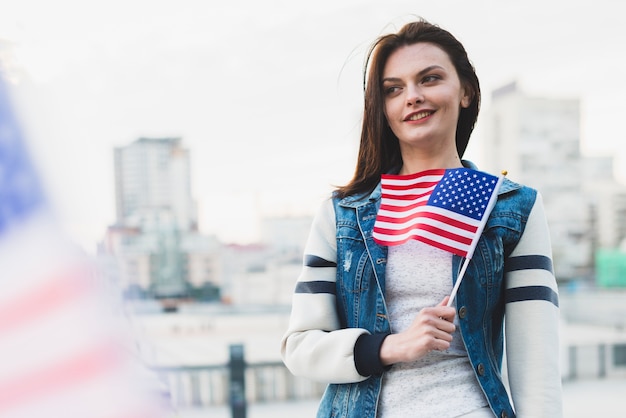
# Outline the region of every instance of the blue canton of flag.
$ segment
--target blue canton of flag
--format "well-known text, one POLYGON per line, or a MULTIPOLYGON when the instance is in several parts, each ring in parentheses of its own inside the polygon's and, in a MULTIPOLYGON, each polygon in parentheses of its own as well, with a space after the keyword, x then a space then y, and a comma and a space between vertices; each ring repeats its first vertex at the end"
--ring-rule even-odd
POLYGON ((498 179, 497 177, 489 174, 473 170, 463 169, 457 169, 447 170, 444 176, 435 188, 432 193, 428 204, 437 207, 451 211, 477 220, 481 220, 487 209, 489 201, 495 189, 498 179))
POLYGON ((11 225, 14 225, 17 220, 25 216, 33 209, 43 203, 43 193, 33 166, 31 165, 18 124, 10 106, 7 88, 2 79, 0 79, 0 235, 11 225))

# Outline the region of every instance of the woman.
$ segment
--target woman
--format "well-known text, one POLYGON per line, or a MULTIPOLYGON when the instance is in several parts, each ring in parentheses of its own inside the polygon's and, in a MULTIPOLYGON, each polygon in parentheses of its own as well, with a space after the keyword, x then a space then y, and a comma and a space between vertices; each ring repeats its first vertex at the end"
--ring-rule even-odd
POLYGON ((401 180, 428 173, 463 167, 476 168, 462 158, 477 118, 480 101, 479 81, 463 47, 449 32, 422 20, 405 25, 398 33, 380 37, 369 50, 365 73, 365 106, 359 154, 354 178, 326 201, 315 218, 305 252, 304 265, 295 290, 289 327, 282 340, 281 352, 285 364, 294 374, 329 383, 318 410, 318 417, 561 417, 561 386, 558 353, 558 294, 552 268, 549 236, 540 196, 536 191, 505 179, 498 191, 498 197, 453 302, 448 299, 464 258, 412 238, 398 245, 382 245, 373 238, 375 226, 380 220, 381 176, 401 180), (507 382, 501 372, 506 328, 507 382))

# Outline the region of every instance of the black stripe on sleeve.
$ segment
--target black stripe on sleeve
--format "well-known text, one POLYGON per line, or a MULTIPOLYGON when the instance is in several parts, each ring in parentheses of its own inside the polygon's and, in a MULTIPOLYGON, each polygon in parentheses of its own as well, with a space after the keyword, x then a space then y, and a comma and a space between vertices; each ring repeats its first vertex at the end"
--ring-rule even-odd
POLYGON ((314 294, 325 293, 334 295, 336 292, 335 283, 326 281, 309 281, 307 282, 298 282, 296 286, 295 293, 305 293, 314 294))
POLYGON ((520 287, 507 289, 506 294, 506 303, 534 300, 542 300, 547 301, 553 304, 557 307, 559 306, 559 302, 557 293, 549 287, 543 286, 527 286, 525 287, 520 287))
POLYGON ((310 267, 336 267, 337 263, 329 261, 317 256, 313 255, 307 255, 309 254, 305 255, 304 262, 305 266, 310 267))
POLYGON ((526 256, 508 257, 505 263, 505 272, 517 271, 517 270, 540 269, 546 270, 553 273, 552 260, 548 257, 541 255, 524 255, 526 256))

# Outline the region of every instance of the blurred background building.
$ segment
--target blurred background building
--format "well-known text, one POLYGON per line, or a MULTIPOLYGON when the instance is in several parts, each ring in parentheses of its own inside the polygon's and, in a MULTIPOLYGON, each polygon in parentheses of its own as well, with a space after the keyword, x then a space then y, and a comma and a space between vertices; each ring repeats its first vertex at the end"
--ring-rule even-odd
POLYGON ((531 97, 523 93, 514 82, 492 92, 492 105, 486 116, 487 132, 485 143, 485 167, 488 171, 497 172, 507 170, 510 179, 538 189, 542 195, 551 232, 554 265, 557 278, 562 282, 582 281, 596 284, 595 269, 597 251, 618 248, 626 237, 626 188, 615 180, 613 172, 613 160, 607 157, 601 158, 584 157, 581 153, 581 130, 580 101, 576 98, 553 98, 531 97))
POLYGON ((116 206, 117 222, 126 225, 141 225, 145 219, 159 215, 168 217, 179 230, 197 230, 197 210, 191 194, 190 164, 189 151, 181 146, 181 138, 141 138, 127 146, 116 148, 114 154, 116 206))
POLYGON ((165 307, 175 307, 183 301, 222 302, 226 305, 288 305, 296 278, 301 266, 302 255, 312 217, 272 217, 261 220, 261 242, 246 245, 221 243, 215 236, 199 232, 196 206, 191 194, 190 151, 182 146, 182 138, 140 138, 130 144, 114 149, 115 187, 117 220, 107 230, 99 252, 110 278, 130 300, 165 300, 165 307))
POLYGON ((196 206, 191 194, 190 162, 189 151, 182 146, 180 138, 141 138, 127 146, 116 148, 114 152, 116 209, 117 218, 115 224, 110 226, 100 247, 100 255, 109 256, 108 269, 125 292, 127 297, 140 299, 145 298, 190 298, 204 300, 218 300, 221 282, 220 247, 216 237, 199 233, 196 206))

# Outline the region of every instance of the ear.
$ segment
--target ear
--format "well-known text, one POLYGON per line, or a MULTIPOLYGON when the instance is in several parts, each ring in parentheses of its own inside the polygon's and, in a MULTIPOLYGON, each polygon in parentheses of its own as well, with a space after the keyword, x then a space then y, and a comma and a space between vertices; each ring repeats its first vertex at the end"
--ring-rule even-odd
POLYGON ((473 96, 472 91, 472 89, 468 88, 465 85, 462 90, 463 90, 463 96, 461 100, 460 104, 462 108, 468 108, 471 102, 473 96))
POLYGON ((461 100, 461 107, 466 108, 468 108, 471 102, 472 97, 471 96, 470 94, 465 94, 465 92, 461 100))

